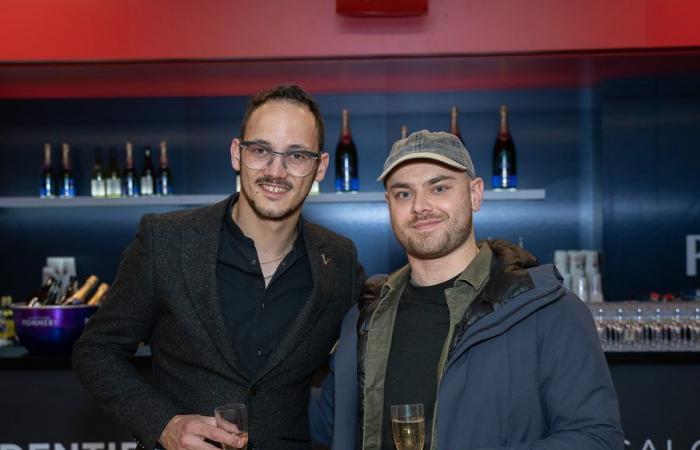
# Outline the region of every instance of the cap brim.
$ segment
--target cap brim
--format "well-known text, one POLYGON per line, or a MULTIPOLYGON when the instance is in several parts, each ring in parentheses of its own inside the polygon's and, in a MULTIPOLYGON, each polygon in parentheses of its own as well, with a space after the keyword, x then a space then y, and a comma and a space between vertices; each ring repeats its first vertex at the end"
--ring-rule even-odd
POLYGON ((434 160, 455 168, 467 171, 467 167, 464 166, 445 156, 429 152, 416 152, 414 153, 410 153, 401 157, 388 166, 376 180, 380 182, 398 165, 406 161, 414 159, 429 159, 434 160))

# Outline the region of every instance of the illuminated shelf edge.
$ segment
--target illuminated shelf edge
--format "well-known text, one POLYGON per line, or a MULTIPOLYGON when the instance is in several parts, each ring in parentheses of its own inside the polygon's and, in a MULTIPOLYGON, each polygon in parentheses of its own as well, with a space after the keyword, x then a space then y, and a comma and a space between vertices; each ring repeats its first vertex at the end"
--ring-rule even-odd
MULTIPOLYGON (((102 198, 84 197, 44 199, 33 197, 0 197, 0 208, 45 208, 68 207, 103 207, 126 206, 192 206, 210 204, 217 202, 225 198, 230 194, 205 194, 203 195, 178 195, 159 197, 113 198, 102 198)), ((361 203, 384 202, 384 192, 359 192, 355 193, 323 193, 309 196, 306 203, 361 203)), ((544 189, 523 189, 512 191, 499 191, 487 190, 484 194, 484 200, 543 200, 547 197, 544 189)))

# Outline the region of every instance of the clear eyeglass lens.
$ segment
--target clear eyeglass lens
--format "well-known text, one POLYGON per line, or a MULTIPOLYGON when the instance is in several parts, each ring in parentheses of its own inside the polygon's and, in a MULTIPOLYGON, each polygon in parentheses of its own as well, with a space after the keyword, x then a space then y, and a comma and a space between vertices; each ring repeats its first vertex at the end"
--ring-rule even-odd
MULTIPOLYGON (((272 162, 272 160, 276 154, 271 150, 259 145, 252 144, 245 147, 243 161, 245 165, 254 170, 258 170, 262 169, 272 162)), ((314 159, 302 152, 296 151, 285 152, 283 157, 285 165, 290 174, 297 176, 304 176, 309 174, 313 166, 314 159)))

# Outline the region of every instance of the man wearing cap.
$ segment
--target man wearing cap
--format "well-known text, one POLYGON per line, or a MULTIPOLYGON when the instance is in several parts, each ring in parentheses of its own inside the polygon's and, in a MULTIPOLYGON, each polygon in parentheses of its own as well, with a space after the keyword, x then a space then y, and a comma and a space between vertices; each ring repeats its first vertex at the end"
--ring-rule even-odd
POLYGON ((539 265, 533 255, 504 241, 479 242, 475 239, 472 214, 480 209, 484 186, 482 179, 477 177, 468 151, 454 135, 423 130, 395 143, 378 179, 384 183, 393 231, 407 254, 408 264, 389 276, 378 297, 355 308, 345 317, 331 372, 320 390, 313 393, 310 409, 313 441, 340 450, 394 450, 390 405, 423 403, 425 414, 425 446, 416 448, 448 450, 502 450, 623 449, 623 440, 617 399, 588 307, 562 285, 561 277, 551 264, 539 265))

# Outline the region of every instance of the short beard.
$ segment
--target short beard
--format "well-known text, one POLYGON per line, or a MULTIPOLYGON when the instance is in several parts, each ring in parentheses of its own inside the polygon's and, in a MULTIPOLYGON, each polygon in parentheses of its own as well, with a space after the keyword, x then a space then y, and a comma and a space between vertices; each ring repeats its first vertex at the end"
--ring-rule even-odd
POLYGON ((448 218, 447 226, 440 234, 426 238, 416 234, 412 234, 409 227, 419 218, 414 218, 410 223, 404 226, 392 222, 392 228, 397 239, 408 255, 425 260, 441 258, 450 254, 466 242, 471 237, 473 220, 470 202, 467 202, 464 208, 460 208, 453 216, 448 218), (467 220, 463 221, 463 216, 467 216, 467 220))
MULTIPOLYGON (((297 203, 284 210, 265 208, 256 203, 253 197, 248 194, 247 189, 243 183, 241 185, 241 195, 244 196, 254 212, 260 219, 264 219, 276 221, 282 221, 293 215, 302 208, 305 196, 297 203)), ((261 183, 274 184, 280 185, 289 188, 291 192, 294 188, 292 184, 285 180, 281 179, 277 179, 270 177, 263 176, 255 179, 255 184, 261 183)))

